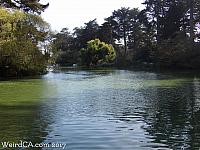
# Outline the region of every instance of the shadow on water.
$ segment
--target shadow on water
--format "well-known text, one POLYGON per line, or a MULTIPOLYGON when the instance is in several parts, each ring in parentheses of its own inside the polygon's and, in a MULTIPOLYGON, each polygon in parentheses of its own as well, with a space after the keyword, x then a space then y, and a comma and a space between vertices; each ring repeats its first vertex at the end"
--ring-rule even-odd
POLYGON ((0 106, 0 114, 1 124, 0 130, 1 130, 0 134, 1 142, 8 141, 12 142, 19 143, 20 140, 27 141, 31 141, 35 143, 41 143, 45 138, 47 134, 45 131, 48 126, 49 122, 46 122, 46 119, 44 119, 40 118, 39 110, 35 105, 34 107, 26 106, 0 106))
MULTIPOLYGON (((19 79, 21 80, 4 81, 0 82, 0 132, 0 142, 13 142, 18 143, 22 140, 23 141, 30 141, 34 143, 42 143, 45 139, 48 133, 48 125, 51 124, 51 116, 49 116, 49 111, 47 108, 44 112, 43 106, 43 102, 49 97, 46 94, 47 90, 46 89, 46 82, 39 79, 19 79)), ((2 147, 2 144, 0 144, 0 147, 2 147)))
MULTIPOLYGON (((152 76, 147 76, 143 74, 142 77, 140 76, 138 82, 141 78, 145 80, 142 84, 139 89, 135 89, 128 92, 126 88, 125 92, 121 90, 117 92, 118 94, 119 101, 110 105, 112 109, 110 113, 114 118, 110 120, 128 122, 129 126, 124 126, 124 128, 130 128, 131 131, 131 124, 138 124, 135 122, 145 122, 138 130, 144 129, 144 134, 145 140, 141 138, 140 142, 146 144, 141 144, 140 146, 145 148, 166 149, 200 149, 200 93, 199 95, 200 87, 200 80, 190 74, 185 75, 175 74, 155 74, 152 76), (128 97, 124 97, 125 94, 128 97)), ((133 133, 137 135, 137 132, 133 133)))
POLYGON ((148 134, 152 136, 152 143, 161 143, 166 145, 172 149, 200 149, 200 97, 199 92, 200 88, 200 84, 199 80, 193 79, 193 81, 191 82, 180 84, 178 86, 169 88, 156 87, 149 89, 144 92, 145 99, 149 99, 151 106, 145 109, 146 113, 143 115, 146 125, 144 128, 148 133, 148 134))

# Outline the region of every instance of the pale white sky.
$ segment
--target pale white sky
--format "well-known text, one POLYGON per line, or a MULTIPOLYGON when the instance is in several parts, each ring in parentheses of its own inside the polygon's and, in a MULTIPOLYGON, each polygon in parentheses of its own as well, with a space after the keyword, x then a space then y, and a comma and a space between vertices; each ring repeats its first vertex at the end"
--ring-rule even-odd
POLYGON ((104 18, 109 17, 112 13, 113 10, 116 10, 122 7, 126 7, 135 8, 139 7, 140 8, 142 7, 141 2, 143 2, 143 0, 41 0, 41 3, 49 2, 50 4, 49 8, 47 8, 42 14, 42 18, 43 16, 44 20, 51 24, 52 30, 55 30, 60 31, 62 28, 67 27, 71 30, 76 27, 78 27, 82 26, 87 22, 96 18, 99 24, 103 23, 104 19, 104 18))

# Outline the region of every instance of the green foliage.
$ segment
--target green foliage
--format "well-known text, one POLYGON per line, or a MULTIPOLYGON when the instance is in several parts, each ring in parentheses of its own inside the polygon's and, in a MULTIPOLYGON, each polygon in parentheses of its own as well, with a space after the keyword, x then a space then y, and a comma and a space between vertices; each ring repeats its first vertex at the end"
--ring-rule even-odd
POLYGON ((131 23, 130 14, 130 10, 129 8, 121 7, 123 8, 119 9, 118 10, 113 12, 111 17, 112 19, 115 23, 114 28, 115 28, 115 32, 117 36, 117 38, 119 41, 122 37, 123 38, 124 46, 124 56, 126 56, 127 48, 127 43, 128 35, 130 31, 131 23))
POLYGON ((200 50, 199 52, 200 47, 199 44, 195 43, 197 44, 192 43, 189 38, 186 38, 181 34, 174 39, 173 40, 171 39, 163 41, 158 47, 156 53, 156 57, 157 63, 161 66, 169 67, 194 68, 199 68, 200 66, 200 50))
POLYGON ((49 31, 48 32, 49 27, 47 23, 43 21, 40 17, 31 14, 27 14, 20 11, 14 10, 10 11, 0 7, 0 30, 3 32, 0 32, 0 76, 10 76, 25 75, 43 73, 45 70, 46 61, 44 56, 41 50, 39 50, 38 45, 40 42, 44 42, 47 35, 49 31))
POLYGON ((43 11, 50 5, 48 4, 41 4, 39 1, 41 0, 1 0, 0 2, 0 6, 2 6, 10 8, 19 8, 27 12, 32 12, 40 14, 43 11))
POLYGON ((12 75, 19 75, 38 74, 39 74, 45 71, 46 65, 44 57, 40 51, 38 51, 38 49, 35 44, 32 43, 32 41, 23 41, 11 40, 13 41, 8 41, 1 45, 0 50, 0 54, 1 58, 2 58, 0 62, 0 66, 4 67, 8 67, 9 70, 12 75))
POLYGON ((98 38, 102 41, 109 44, 114 44, 115 36, 114 37, 113 27, 114 23, 112 19, 110 17, 104 20, 106 21, 99 27, 98 36, 98 38))
MULTIPOLYGON (((146 29, 144 23, 145 21, 148 22, 146 17, 145 15, 141 15, 141 12, 136 8, 131 9, 129 8, 122 7, 122 8, 115 11, 113 11, 112 15, 106 19, 106 22, 103 27, 108 27, 105 29, 110 29, 110 30, 112 33, 113 34, 109 36, 115 40, 109 40, 112 41, 116 40, 120 41, 123 40, 123 44, 124 50, 123 55, 121 56, 122 52, 120 51, 121 55, 117 55, 123 58, 119 58, 121 64, 121 61, 127 61, 127 58, 128 60, 130 56, 129 55, 130 50, 135 51, 145 46, 147 39, 149 43, 149 41, 154 41, 151 39, 149 40, 151 29, 147 30, 146 29)), ((124 62, 122 62, 122 63, 126 63, 124 62)), ((106 32, 109 33, 111 32, 106 32)))
POLYGON ((62 66, 66 65, 68 66, 72 66, 73 64, 77 64, 79 61, 79 52, 75 50, 70 50, 66 51, 62 51, 57 53, 57 57, 56 58, 55 63, 60 65, 62 66))
POLYGON ((195 28, 196 24, 198 24, 200 20, 200 10, 199 12, 200 1, 198 0, 164 0, 166 1, 160 0, 145 0, 144 4, 145 4, 146 8, 144 10, 148 16, 149 20, 149 23, 156 28, 156 31, 155 31, 158 43, 163 41, 164 40, 175 38, 177 33, 181 32, 180 31, 185 33, 185 35, 189 34, 192 39, 194 40, 193 34, 195 33, 195 28))
POLYGON ((112 45, 108 44, 105 43, 100 41, 99 39, 95 39, 95 40, 88 41, 87 46, 88 47, 84 49, 81 49, 82 63, 88 66, 94 66, 106 63, 110 63, 113 62, 116 57, 116 53, 112 45))
POLYGON ((84 27, 76 28, 75 27, 74 32, 73 34, 75 38, 75 43, 74 43, 76 48, 78 49, 82 48, 86 48, 87 46, 87 42, 93 39, 98 38, 99 25, 98 24, 96 21, 96 19, 90 21, 86 23, 85 23, 84 27))
POLYGON ((98 37, 99 27, 99 26, 96 21, 96 19, 95 19, 85 23, 84 27, 76 28, 75 28, 73 33, 70 33, 67 28, 63 28, 60 33, 58 33, 54 35, 54 39, 52 43, 53 50, 54 52, 55 62, 60 65, 72 65, 80 62, 80 49, 82 48, 86 48, 87 46, 87 42, 98 37))
MULTIPOLYGON (((83 63, 89 66, 92 65, 96 65, 109 62, 104 56, 106 52, 103 50, 96 50, 101 49, 97 45, 88 43, 87 42, 94 39, 100 39, 100 41, 110 44, 112 44, 116 51, 116 59, 115 64, 121 66, 127 66, 130 64, 135 64, 139 63, 146 64, 158 64, 158 66, 183 67, 197 68, 199 61, 199 51, 198 53, 200 37, 199 31, 200 13, 199 9, 200 4, 200 0, 144 0, 145 9, 140 11, 138 8, 127 8, 123 7, 113 11, 112 15, 107 17, 102 25, 98 25, 95 19, 88 22, 81 27, 76 27, 72 34, 65 28, 59 33, 55 35, 52 45, 52 48, 55 53, 54 57, 56 62, 62 65, 64 64, 71 65, 74 63, 79 63, 80 59, 80 54, 83 63), (79 51, 82 47, 83 49, 79 51)), ((9 34, 9 38, 13 36, 10 31, 11 27, 10 25, 6 25, 2 28, 10 32, 2 33, 3 34, 9 34)), ((36 33, 37 36, 33 38, 37 41, 43 39, 44 33, 46 32, 36 33)), ((34 28, 33 31, 37 31, 34 28)))
POLYGON ((72 35, 68 30, 67 28, 63 28, 60 33, 55 34, 53 37, 54 40, 52 42, 53 56, 55 59, 55 63, 61 65, 70 65, 70 66, 78 62, 79 56, 79 50, 77 50, 78 48, 76 46, 76 41, 72 35))

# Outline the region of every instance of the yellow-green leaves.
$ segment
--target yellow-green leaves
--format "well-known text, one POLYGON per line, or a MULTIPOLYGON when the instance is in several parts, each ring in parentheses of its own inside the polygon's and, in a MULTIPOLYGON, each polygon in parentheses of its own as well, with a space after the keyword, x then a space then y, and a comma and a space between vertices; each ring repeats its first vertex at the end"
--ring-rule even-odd
POLYGON ((49 30, 49 25, 39 16, 22 12, 22 11, 10 9, 0 8, 0 73, 9 72, 7 76, 10 74, 22 74, 24 73, 29 74, 30 71, 31 74, 36 73, 43 72, 45 68, 45 59, 41 51, 42 50, 38 48, 39 42, 44 42, 49 30))
POLYGON ((108 44, 105 43, 100 41, 99 39, 95 39, 95 40, 88 41, 87 46, 87 48, 81 50, 82 58, 82 62, 87 65, 96 65, 105 63, 109 63, 113 61, 116 57, 116 53, 112 45, 108 44))
POLYGON ((5 42, 6 41, 10 40, 14 38, 14 34, 13 36, 15 30, 16 30, 17 23, 22 21, 25 16, 25 14, 20 11, 16 10, 8 10, 4 8, 1 8, 0 6, 0 32, 1 30, 0 35, 0 44, 5 42))

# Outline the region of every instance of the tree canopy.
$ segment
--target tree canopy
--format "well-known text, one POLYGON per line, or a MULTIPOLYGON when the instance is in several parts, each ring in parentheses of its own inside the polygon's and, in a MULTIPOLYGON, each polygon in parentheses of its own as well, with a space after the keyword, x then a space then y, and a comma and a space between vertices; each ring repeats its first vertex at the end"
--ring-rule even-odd
POLYGON ((0 74, 8 74, 14 76, 24 74, 34 74, 41 73, 45 71, 46 65, 45 59, 42 50, 40 50, 38 46, 39 42, 43 42, 45 39, 49 31, 49 24, 42 20, 42 18, 36 15, 24 13, 22 11, 14 10, 10 11, 4 8, 0 8, 0 21, 1 19, 0 29, 0 74))
POLYGON ((108 44, 105 43, 100 41, 99 39, 95 39, 95 40, 88 41, 87 46, 87 48, 85 48, 81 49, 81 51, 82 63, 87 65, 88 66, 94 66, 99 65, 105 63, 111 63, 116 57, 116 53, 112 45, 108 44))
MULTIPOLYGON (((95 58, 88 48, 88 41, 95 41, 98 43, 95 39, 99 39, 101 41, 112 45, 116 51, 116 64, 120 65, 125 64, 127 65, 132 64, 145 63, 153 64, 156 66, 188 67, 187 62, 189 62, 191 68, 195 68, 200 67, 197 62, 200 57, 199 46, 200 36, 199 32, 200 16, 200 0, 144 0, 143 4, 145 7, 142 11, 137 8, 129 8, 123 7, 113 11, 111 15, 106 18, 104 22, 100 25, 97 23, 96 19, 91 20, 80 27, 76 27, 71 33, 65 27, 61 32, 56 34, 54 37, 52 45, 54 51, 57 51, 56 56, 57 63, 69 64, 80 63, 80 59, 84 60, 83 62, 88 65, 96 65, 100 63, 98 54, 95 53, 95 58), (194 57, 196 59, 190 59, 194 57)), ((39 1, 32 1, 39 3, 39 1)))
POLYGON ((40 0, 1 0, 0 3, 0 5, 8 8, 18 8, 24 10, 26 12, 31 12, 40 14, 43 11, 49 6, 49 2, 48 4, 42 4, 41 5, 40 0))

